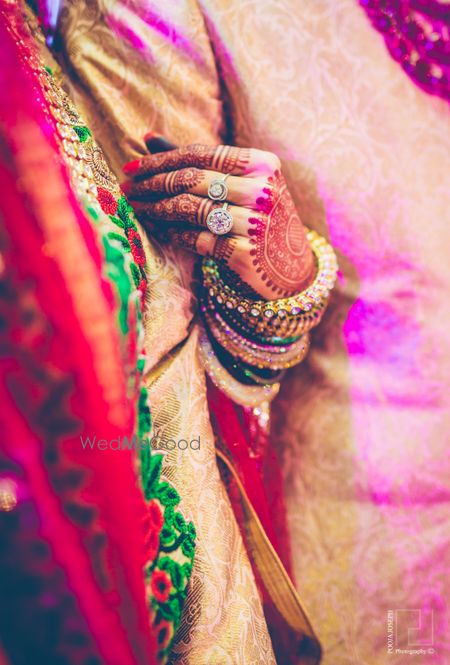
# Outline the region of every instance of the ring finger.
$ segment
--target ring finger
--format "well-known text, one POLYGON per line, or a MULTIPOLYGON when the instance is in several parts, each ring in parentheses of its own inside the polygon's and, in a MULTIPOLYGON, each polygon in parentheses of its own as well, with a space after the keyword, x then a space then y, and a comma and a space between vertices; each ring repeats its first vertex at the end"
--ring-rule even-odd
POLYGON ((129 199, 151 199, 156 200, 162 197, 190 193, 203 197, 210 197, 211 187, 215 182, 217 188, 224 190, 222 199, 239 206, 254 207, 265 198, 269 199, 270 193, 267 179, 259 177, 254 178, 225 175, 219 172, 191 167, 174 171, 158 174, 141 181, 128 181, 122 184, 122 189, 129 199))
MULTIPOLYGON (((215 209, 223 208, 223 204, 215 202, 209 199, 191 194, 183 194, 156 201, 133 201, 134 208, 141 221, 151 220, 154 224, 155 220, 167 222, 177 222, 186 223, 207 228, 208 215, 215 209)), ((251 235, 251 229, 255 229, 255 220, 262 220, 264 215, 240 206, 231 205, 227 207, 233 221, 232 230, 234 234, 245 236, 251 235)))

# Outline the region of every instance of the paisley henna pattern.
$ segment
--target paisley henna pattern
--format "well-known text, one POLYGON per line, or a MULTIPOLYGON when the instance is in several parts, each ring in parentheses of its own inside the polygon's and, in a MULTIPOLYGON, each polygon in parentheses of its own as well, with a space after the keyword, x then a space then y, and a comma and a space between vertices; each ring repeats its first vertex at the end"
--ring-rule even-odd
POLYGON ((249 217, 249 222, 254 226, 248 231, 253 247, 250 252, 253 258, 252 262, 261 280, 278 296, 288 296, 305 288, 313 278, 314 266, 314 259, 307 240, 304 228, 300 220, 283 176, 280 171, 276 171, 273 177, 269 178, 269 185, 265 190, 266 196, 258 199, 257 204, 260 215, 253 217, 249 217))
POLYGON ((129 181, 123 184, 122 187, 129 198, 138 197, 161 198, 161 194, 168 195, 175 195, 188 192, 202 182, 206 176, 204 170, 193 167, 175 171, 171 171, 166 173, 161 173, 144 180, 135 182, 129 181))
POLYGON ((241 175, 245 172, 250 160, 250 150, 246 148, 241 148, 229 146, 208 146, 200 144, 191 144, 172 151, 160 153, 144 157, 140 161, 139 167, 130 174, 134 177, 139 177, 147 175, 153 175, 168 171, 173 171, 188 167, 196 167, 202 169, 210 169, 225 173, 230 173, 234 175, 241 175))

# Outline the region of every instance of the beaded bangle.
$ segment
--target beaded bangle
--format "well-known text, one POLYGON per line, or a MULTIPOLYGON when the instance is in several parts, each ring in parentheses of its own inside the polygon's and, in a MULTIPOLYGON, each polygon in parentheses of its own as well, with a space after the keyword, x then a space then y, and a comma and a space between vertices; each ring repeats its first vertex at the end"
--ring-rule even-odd
POLYGON ((337 262, 333 249, 329 243, 315 231, 309 230, 306 234, 317 263, 317 272, 313 283, 305 290, 295 296, 274 300, 251 300, 241 296, 221 279, 217 263, 211 258, 204 259, 202 267, 205 286, 211 298, 215 300, 220 306, 224 304, 227 309, 235 311, 244 320, 252 325, 251 321, 266 322, 275 318, 281 321, 286 318, 295 318, 304 313, 316 309, 324 309, 330 292, 336 282, 337 262))
POLYGON ((215 385, 221 390, 231 399, 242 406, 254 408, 271 401, 277 394, 280 388, 280 384, 276 383, 271 385, 255 386, 250 386, 244 385, 229 374, 219 361, 215 353, 204 329, 200 326, 199 345, 199 355, 207 373, 215 385))
POLYGON ((208 333, 208 337, 215 353, 220 362, 234 378, 245 385, 271 385, 280 382, 287 370, 259 369, 244 363, 228 352, 216 342, 214 338, 208 333))
POLYGON ((293 348, 298 340, 291 341, 283 345, 276 345, 263 343, 260 340, 256 341, 242 335, 227 323, 222 317, 218 311, 207 307, 203 303, 201 310, 205 316, 211 318, 214 326, 218 326, 223 332, 232 338, 237 343, 251 350, 263 353, 267 352, 281 356, 285 354, 293 348))
POLYGON ((309 331, 319 323, 324 313, 325 309, 306 312, 295 318, 286 318, 281 320, 276 317, 263 321, 256 319, 246 320, 241 317, 237 311, 226 308, 212 299, 207 291, 203 291, 201 295, 201 301, 209 311, 217 311, 226 322, 234 329, 247 338, 261 344, 278 345, 284 346, 298 340, 302 334, 309 331))
POLYGON ((302 361, 309 349, 309 335, 305 334, 298 341, 284 347, 276 347, 257 344, 244 338, 226 324, 216 311, 213 316, 206 308, 202 308, 205 319, 209 329, 216 342, 232 355, 248 365, 262 369, 280 370, 288 368, 302 361))

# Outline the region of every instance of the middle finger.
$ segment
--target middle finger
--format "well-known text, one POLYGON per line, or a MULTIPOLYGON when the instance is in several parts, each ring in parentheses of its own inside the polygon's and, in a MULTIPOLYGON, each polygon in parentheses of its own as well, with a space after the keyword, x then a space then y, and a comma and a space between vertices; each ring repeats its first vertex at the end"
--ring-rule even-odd
MULTIPOLYGON (((207 227, 207 219, 210 212, 214 209, 223 207, 223 202, 215 202, 209 199, 191 194, 183 194, 156 201, 133 201, 133 206, 138 217, 142 222, 151 221, 154 225, 157 221, 170 222, 181 222, 203 227, 207 227)), ((244 207, 231 205, 227 209, 233 217, 233 233, 242 236, 248 236, 255 233, 255 223, 260 221, 263 225, 266 217, 265 213, 257 213, 244 207)))
POLYGON ((248 178, 229 175, 224 181, 224 174, 215 171, 199 169, 192 167, 158 174, 141 181, 128 181, 122 184, 122 189, 129 199, 155 200, 169 196, 185 193, 191 193, 203 197, 208 197, 209 186, 215 181, 223 182, 228 190, 225 199, 229 202, 239 206, 254 207, 259 206, 261 199, 270 197, 270 187, 266 178, 248 178))

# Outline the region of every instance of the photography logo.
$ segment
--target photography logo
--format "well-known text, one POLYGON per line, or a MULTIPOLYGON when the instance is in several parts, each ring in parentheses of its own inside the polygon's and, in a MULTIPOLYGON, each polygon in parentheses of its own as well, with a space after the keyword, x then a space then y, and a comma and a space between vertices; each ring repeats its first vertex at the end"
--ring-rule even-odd
POLYGON ((432 609, 397 609, 387 611, 387 649, 388 653, 397 654, 422 655, 435 653, 434 644, 434 618, 432 609))

